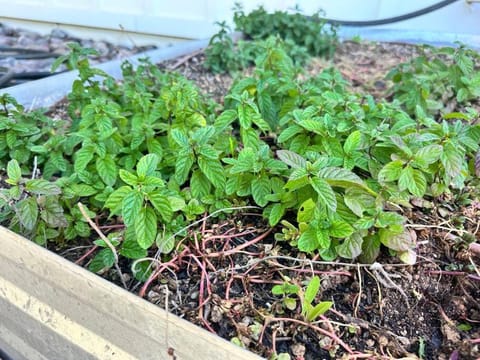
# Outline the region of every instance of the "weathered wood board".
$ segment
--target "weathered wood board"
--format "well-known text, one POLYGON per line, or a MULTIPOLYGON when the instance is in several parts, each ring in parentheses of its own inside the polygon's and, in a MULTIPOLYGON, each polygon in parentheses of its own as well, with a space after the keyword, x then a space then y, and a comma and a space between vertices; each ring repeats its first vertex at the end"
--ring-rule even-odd
POLYGON ((20 236, 0 226, 0 348, 14 360, 51 360, 122 359, 215 360, 260 359, 259 357, 236 346, 148 302, 101 278, 20 236))

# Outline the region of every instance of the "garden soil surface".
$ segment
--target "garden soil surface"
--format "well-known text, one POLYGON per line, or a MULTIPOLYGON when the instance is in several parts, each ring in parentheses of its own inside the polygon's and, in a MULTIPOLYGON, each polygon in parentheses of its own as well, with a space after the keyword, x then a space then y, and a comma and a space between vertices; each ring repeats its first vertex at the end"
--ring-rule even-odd
MULTIPOLYGON (((191 228, 191 236, 183 242, 186 250, 176 253, 171 263, 154 281, 145 285, 131 279, 127 282, 130 290, 169 311, 267 358, 274 353, 288 353, 292 359, 406 358, 411 359, 480 359, 480 253, 468 244, 479 240, 480 204, 477 198, 467 202, 460 200, 476 190, 468 188, 455 198, 444 197, 413 202, 412 208, 402 210, 409 221, 408 227, 417 243, 417 263, 410 267, 384 252, 375 264, 330 263, 309 257, 282 243, 276 243, 272 235, 280 228, 269 229, 257 210, 251 209, 213 221, 206 219, 191 228), (304 322, 302 314, 299 300, 292 311, 283 307, 281 297, 272 295, 272 286, 288 279, 302 288, 315 273, 321 277, 321 293, 316 300, 333 301, 333 308, 313 323, 304 322)), ((311 76, 332 65, 337 66, 354 90, 373 94, 376 98, 389 97, 385 74, 395 65, 409 59, 418 52, 413 45, 343 42, 332 60, 313 59, 305 71, 311 76)), ((201 89, 221 103, 233 81, 232 76, 211 74, 203 68, 203 53, 197 53, 158 65, 163 69, 177 71, 194 81, 201 89)), ((66 257, 86 267, 92 256, 83 256, 91 247, 91 243, 68 251, 55 249, 66 257)), ((114 271, 102 275, 118 282, 118 275, 114 271)), ((130 273, 129 267, 124 263, 125 273, 130 273)), ((156 265, 158 273, 162 265, 156 265)))

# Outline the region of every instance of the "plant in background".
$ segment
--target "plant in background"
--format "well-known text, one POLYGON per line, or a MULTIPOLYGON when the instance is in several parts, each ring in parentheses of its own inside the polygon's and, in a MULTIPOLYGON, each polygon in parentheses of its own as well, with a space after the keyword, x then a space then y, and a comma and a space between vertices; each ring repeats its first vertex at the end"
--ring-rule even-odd
POLYGON ((221 28, 218 32, 211 37, 208 47, 205 50, 205 61, 204 66, 211 71, 215 73, 235 72, 247 66, 248 58, 242 58, 241 53, 237 50, 230 34, 232 29, 224 21, 215 23, 221 28))
POLYGON ((59 202, 59 196, 62 190, 56 184, 43 179, 27 179, 22 176, 21 168, 16 160, 10 160, 7 165, 7 178, 5 182, 10 185, 10 188, 5 188, 0 190, 0 222, 7 222, 10 229, 28 237, 32 237, 34 241, 40 244, 45 244, 48 240, 57 238, 60 234, 60 230, 68 225, 63 212, 63 208, 59 202))
POLYGON ((421 48, 422 54, 408 62, 396 66, 386 77, 394 82, 392 89, 393 98, 401 103, 410 114, 416 114, 419 108, 427 113, 436 115, 440 112, 448 112, 454 107, 455 102, 461 105, 468 105, 470 101, 477 99, 480 95, 480 73, 476 69, 480 57, 477 52, 460 45, 458 48, 445 47, 436 49, 430 46, 425 45, 421 48))
POLYGON ((307 18, 307 17, 297 12, 292 14, 283 11, 277 11, 273 13, 268 13, 262 6, 246 15, 241 5, 237 3, 234 9, 234 21, 236 26, 236 30, 240 31, 252 39, 266 39, 272 35, 279 35, 282 39, 291 41, 297 45, 306 48, 311 56, 332 56, 335 50, 337 39, 336 28, 323 21, 320 16, 320 11, 307 18))

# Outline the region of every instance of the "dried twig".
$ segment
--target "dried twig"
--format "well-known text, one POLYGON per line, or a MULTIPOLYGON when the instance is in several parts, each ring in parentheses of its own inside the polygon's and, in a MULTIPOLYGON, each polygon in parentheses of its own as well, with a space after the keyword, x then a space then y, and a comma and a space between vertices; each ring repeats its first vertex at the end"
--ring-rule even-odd
POLYGON ((105 242, 112 252, 114 256, 115 261, 114 264, 116 270, 119 276, 123 286, 126 289, 128 289, 127 285, 124 278, 120 268, 119 266, 118 255, 115 248, 110 241, 101 231, 98 227, 91 219, 87 213, 83 205, 79 202, 77 205, 82 215, 89 224, 97 233, 101 239, 105 242))

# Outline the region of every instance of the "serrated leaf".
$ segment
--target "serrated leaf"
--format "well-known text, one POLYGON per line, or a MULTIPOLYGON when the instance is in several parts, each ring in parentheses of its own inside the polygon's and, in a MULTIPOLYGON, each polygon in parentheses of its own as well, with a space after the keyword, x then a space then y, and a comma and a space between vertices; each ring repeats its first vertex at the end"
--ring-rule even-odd
POLYGON ((383 211, 378 214, 377 219, 375 225, 377 227, 383 228, 386 227, 393 225, 401 225, 405 222, 405 218, 402 215, 392 212, 383 211))
POLYGON ((417 197, 423 197, 426 191, 427 182, 426 181, 425 175, 420 170, 414 169, 413 168, 412 175, 413 181, 408 183, 407 185, 409 192, 417 197))
POLYGON ((127 226, 131 226, 135 223, 135 219, 142 208, 144 199, 141 193, 135 190, 130 190, 124 197, 122 201, 122 215, 124 222, 127 226))
POLYGON ((363 240, 365 234, 361 231, 357 231, 352 234, 344 240, 341 244, 336 247, 337 254, 342 257, 348 259, 354 259, 359 256, 362 252, 362 248, 363 240))
POLYGON ((89 270, 95 273, 97 273, 105 269, 111 268, 114 264, 115 263, 115 259, 114 255, 110 249, 106 248, 99 251, 96 256, 92 260, 89 265, 89 270))
POLYGON ((113 214, 119 215, 121 213, 123 200, 127 194, 128 194, 133 190, 128 186, 122 186, 110 194, 105 203, 104 207, 110 209, 110 213, 113 214))
POLYGON ((181 130, 177 129, 172 129, 170 133, 171 136, 175 143, 181 147, 187 148, 191 147, 190 146, 188 138, 181 130))
POLYGON ((359 258, 360 261, 366 263, 373 263, 378 256, 379 255, 381 242, 380 241, 378 235, 368 235, 364 237, 362 245, 362 252, 359 258))
POLYGON ((45 198, 45 200, 41 210, 40 208, 40 216, 49 226, 54 227, 67 227, 68 223, 65 217, 64 212, 62 207, 59 203, 57 197, 49 196, 45 198))
POLYGON ((175 168, 175 178, 179 185, 183 185, 186 181, 190 172, 191 167, 194 163, 194 158, 193 154, 189 153, 184 153, 180 154, 176 161, 175 168))
POLYGON ((343 146, 344 152, 350 155, 353 151, 358 150, 360 144, 361 138, 361 131, 357 130, 351 133, 347 138, 343 146))
POLYGON ((157 246, 159 251, 164 254, 167 254, 174 250, 175 246, 175 237, 169 234, 165 234, 159 233, 158 235, 157 233, 156 244, 157 246))
POLYGON ((356 187, 363 189, 372 195, 376 196, 377 194, 366 185, 360 177, 351 171, 347 169, 338 167, 326 167, 319 170, 317 174, 318 177, 324 179, 330 186, 334 186, 343 188, 356 187))
POLYGON ((271 185, 268 176, 262 176, 254 178, 251 184, 251 191, 253 198, 257 205, 264 207, 268 202, 265 198, 265 196, 271 193, 271 185))
POLYGON ((410 185, 408 184, 411 184, 415 182, 413 175, 414 169, 410 166, 406 166, 406 167, 402 169, 400 176, 398 180, 398 186, 400 191, 402 191, 408 189, 410 185))
POLYGON ((400 178, 403 168, 404 164, 403 161, 399 160, 395 160, 386 164, 380 171, 378 174, 378 181, 381 183, 389 182, 398 180, 400 178))
POLYGON ((307 223, 313 220, 315 212, 316 205, 314 201, 311 198, 304 201, 299 208, 297 215, 297 222, 300 223, 304 222, 307 223))
POLYGON ((135 230, 137 241, 141 248, 145 249, 149 249, 154 242, 157 235, 157 217, 153 209, 146 207, 142 207, 136 217, 134 222, 135 230))
POLYGON ((137 176, 130 172, 123 169, 120 169, 119 172, 119 176, 121 180, 127 184, 132 186, 136 186, 138 184, 139 180, 137 176))
POLYGON ((133 259, 139 259, 147 256, 147 250, 144 249, 140 247, 138 243, 134 238, 130 238, 128 239, 126 238, 123 242, 121 247, 119 251, 119 254, 126 257, 126 258, 133 259))
POLYGON ((416 160, 427 165, 429 165, 437 161, 440 157, 443 151, 443 147, 440 145, 432 144, 434 145, 429 145, 419 149, 415 155, 415 160, 416 160))
POLYGON ((81 197, 85 197, 95 195, 98 191, 98 190, 91 186, 86 184, 71 184, 65 190, 65 192, 68 192, 75 196, 81 197))
POLYGON ((297 125, 291 125, 282 131, 277 139, 278 143, 283 143, 287 141, 296 135, 302 132, 303 128, 297 125))
POLYGON ((315 177, 310 179, 310 183, 316 192, 318 196, 318 200, 320 204, 321 204, 333 212, 336 212, 337 203, 334 191, 331 187, 325 180, 315 177))
POLYGON ((75 153, 74 170, 77 172, 83 171, 93 158, 94 154, 94 148, 91 146, 83 146, 82 148, 75 153))
POLYGON ((158 193, 149 193, 148 198, 151 203, 154 207, 160 214, 162 218, 165 222, 167 222, 171 221, 173 214, 173 212, 170 199, 166 196, 162 194, 157 192, 158 193))
POLYGON ((313 227, 309 227, 308 229, 301 234, 298 240, 298 249, 303 252, 311 253, 312 252, 318 248, 317 234, 317 230, 313 227))
POLYGON ((404 230, 400 232, 388 228, 384 229, 379 229, 379 238, 382 244, 391 249, 402 252, 412 249, 414 245, 410 232, 404 230))
POLYGON ((444 150, 440 158, 443 165, 446 173, 449 177, 454 178, 458 176, 461 172, 463 161, 464 163, 463 155, 458 151, 450 144, 449 144, 444 147, 444 150))
POLYGON ((32 179, 34 180, 30 180, 26 181, 25 188, 28 192, 38 195, 57 195, 61 193, 61 191, 60 187, 48 181, 41 179, 32 179))
POLYGON ((353 227, 348 223, 342 220, 334 220, 333 222, 332 220, 329 230, 329 235, 333 237, 340 238, 345 238, 351 235, 354 231, 353 227))
POLYGON ((108 155, 104 158, 97 158, 96 163, 96 168, 100 177, 106 185, 111 186, 115 184, 117 177, 117 167, 114 160, 108 155))
POLYGON ((136 169, 138 177, 142 178, 153 175, 155 171, 158 164, 159 160, 158 156, 155 154, 150 154, 143 156, 138 162, 136 169))
POLYGON ((202 172, 213 185, 217 188, 221 189, 225 187, 226 180, 225 173, 224 169, 219 160, 208 159, 203 157, 198 157, 198 164, 202 172))
POLYGON ((375 198, 367 193, 361 189, 355 188, 347 188, 344 195, 343 199, 346 206, 356 215, 362 217, 365 210, 371 210, 375 208, 375 198))
POLYGON ((209 195, 211 190, 212 185, 211 184, 204 174, 199 170, 195 170, 192 174, 190 181, 190 189, 193 197, 200 199, 205 196, 209 195))
POLYGON ((285 206, 282 204, 277 203, 273 205, 270 211, 268 219, 269 219, 269 225, 273 227, 274 226, 282 219, 285 213, 285 206))
POLYGON ((217 130, 217 132, 221 132, 234 122, 237 117, 237 111, 233 110, 226 110, 215 119, 215 121, 214 125, 217 130))
POLYGON ((278 150, 276 153, 279 159, 289 166, 295 169, 301 169, 306 167, 306 161, 303 157, 292 151, 286 150, 278 150))
POLYGON ((18 183, 21 179, 21 170, 17 160, 13 159, 8 162, 7 167, 7 175, 9 179, 8 183, 13 185, 18 183))
POLYGON ((15 207, 18 218, 20 222, 25 229, 29 231, 33 230, 37 222, 39 211, 37 203, 35 198, 31 197, 22 200, 17 203, 15 207))

